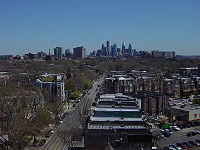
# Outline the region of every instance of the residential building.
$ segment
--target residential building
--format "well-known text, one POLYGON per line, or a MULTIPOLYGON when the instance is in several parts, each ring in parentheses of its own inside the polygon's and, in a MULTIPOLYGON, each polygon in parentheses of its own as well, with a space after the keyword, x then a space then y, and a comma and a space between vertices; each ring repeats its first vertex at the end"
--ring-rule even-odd
POLYGON ((179 71, 180 75, 183 76, 198 76, 199 74, 199 68, 197 67, 190 67, 188 68, 180 68, 179 71))
POLYGON ((165 114, 165 110, 169 105, 169 100, 167 96, 165 95, 164 95, 149 91, 144 91, 146 92, 139 92, 136 94, 130 93, 125 95, 128 95, 134 98, 140 99, 141 101, 141 110, 142 110, 144 114, 151 116, 156 116, 163 115, 165 114))
POLYGON ((105 89, 106 93, 126 93, 135 92, 135 80, 132 78, 126 75, 112 75, 112 76, 105 79, 105 87, 106 87, 105 89))
POLYGON ((47 98, 49 102, 63 102, 65 99, 65 97, 64 84, 63 77, 64 79, 63 75, 51 74, 46 74, 41 76, 41 79, 37 79, 36 82, 36 86, 41 89, 42 89, 42 90, 47 98))

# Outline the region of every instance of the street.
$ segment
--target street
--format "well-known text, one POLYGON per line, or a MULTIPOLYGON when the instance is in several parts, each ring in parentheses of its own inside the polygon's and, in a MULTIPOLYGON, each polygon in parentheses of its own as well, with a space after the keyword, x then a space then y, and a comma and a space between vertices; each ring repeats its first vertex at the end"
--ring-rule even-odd
MULTIPOLYGON (((78 123, 80 119, 80 115, 84 114, 86 110, 87 112, 85 113, 88 113, 89 110, 92 102, 95 98, 98 91, 99 90, 95 90, 99 87, 97 86, 102 84, 104 80, 104 76, 103 76, 96 82, 95 82, 93 86, 89 91, 78 104, 74 108, 73 112, 71 113, 65 118, 64 119, 60 125, 54 132, 52 136, 50 137, 42 148, 41 150, 67 150, 66 141, 73 135, 70 135, 74 128, 77 128, 77 121, 78 123), (66 136, 68 137, 62 138, 60 134, 60 133, 66 133, 66 136), (68 131, 69 133, 69 134, 65 132, 68 131)), ((82 117, 84 117, 83 115, 82 117)))

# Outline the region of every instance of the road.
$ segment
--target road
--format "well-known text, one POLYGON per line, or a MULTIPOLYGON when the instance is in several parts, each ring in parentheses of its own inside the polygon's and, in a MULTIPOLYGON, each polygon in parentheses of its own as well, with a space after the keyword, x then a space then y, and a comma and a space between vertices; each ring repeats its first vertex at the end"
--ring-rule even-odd
POLYGON ((81 114, 83 114, 83 118, 85 114, 85 111, 87 111, 86 113, 88 113, 92 102, 95 98, 98 91, 98 85, 102 85, 102 84, 104 80, 104 76, 102 76, 99 80, 94 83, 93 86, 83 98, 76 106, 72 112, 65 118, 64 119, 60 125, 54 132, 51 137, 50 137, 42 148, 41 150, 68 150, 68 149, 65 143, 67 143, 64 141, 67 141, 70 137, 72 133, 70 132, 73 131, 75 127, 76 129, 77 127, 77 122, 79 122, 81 114), (67 133, 65 135, 60 133, 65 133, 63 132, 67 133))
POLYGON ((189 137, 186 136, 187 132, 192 131, 200 131, 200 127, 198 126, 196 127, 186 128, 179 131, 174 131, 174 132, 170 137, 166 137, 162 138, 158 143, 160 148, 161 147, 162 148, 169 145, 170 144, 174 144, 180 142, 188 141, 198 139, 200 139, 200 135, 193 136, 189 137))

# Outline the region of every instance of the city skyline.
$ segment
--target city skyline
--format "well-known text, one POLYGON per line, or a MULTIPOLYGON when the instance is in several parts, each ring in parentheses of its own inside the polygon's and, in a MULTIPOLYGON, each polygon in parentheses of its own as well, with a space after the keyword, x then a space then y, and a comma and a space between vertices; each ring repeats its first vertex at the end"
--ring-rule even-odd
POLYGON ((108 40, 113 44, 115 43, 120 44, 124 41, 126 44, 131 43, 134 49, 139 50, 150 51, 156 49, 163 51, 176 51, 177 54, 188 55, 199 55, 200 49, 200 28, 199 30, 200 22, 200 2, 196 0, 161 1, 157 0, 151 1, 128 0, 124 1, 116 0, 109 0, 93 1, 85 0, 84 2, 80 0, 66 1, 48 1, 48 2, 36 0, 26 1, 25 0, 17 1, 11 0, 13 1, 0 1, 0 19, 2 22, 0 26, 0 54, 10 54, 14 55, 40 51, 48 52, 49 48, 51 49, 57 46, 63 47, 64 50, 68 48, 72 50, 75 47, 83 45, 87 49, 86 52, 88 54, 94 50, 101 49, 101 44, 108 40))

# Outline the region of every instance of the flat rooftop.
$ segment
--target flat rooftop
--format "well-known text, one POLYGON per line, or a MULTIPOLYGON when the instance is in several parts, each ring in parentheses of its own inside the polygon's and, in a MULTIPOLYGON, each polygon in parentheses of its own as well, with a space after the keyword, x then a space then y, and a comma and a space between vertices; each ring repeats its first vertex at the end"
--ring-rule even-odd
POLYGON ((90 119, 92 121, 138 121, 136 122, 141 121, 141 122, 144 121, 142 118, 133 118, 119 117, 95 117, 91 116, 90 119))
POLYGON ((128 109, 114 108, 100 108, 97 107, 93 108, 93 110, 98 111, 120 111, 124 112, 122 111, 127 112, 128 111, 132 112, 136 111, 134 112, 140 112, 140 110, 138 109, 128 109))
POLYGON ((97 129, 98 130, 99 129, 108 130, 123 129, 149 129, 145 126, 139 125, 126 125, 122 126, 118 125, 96 125, 88 124, 88 129, 94 130, 97 129))

